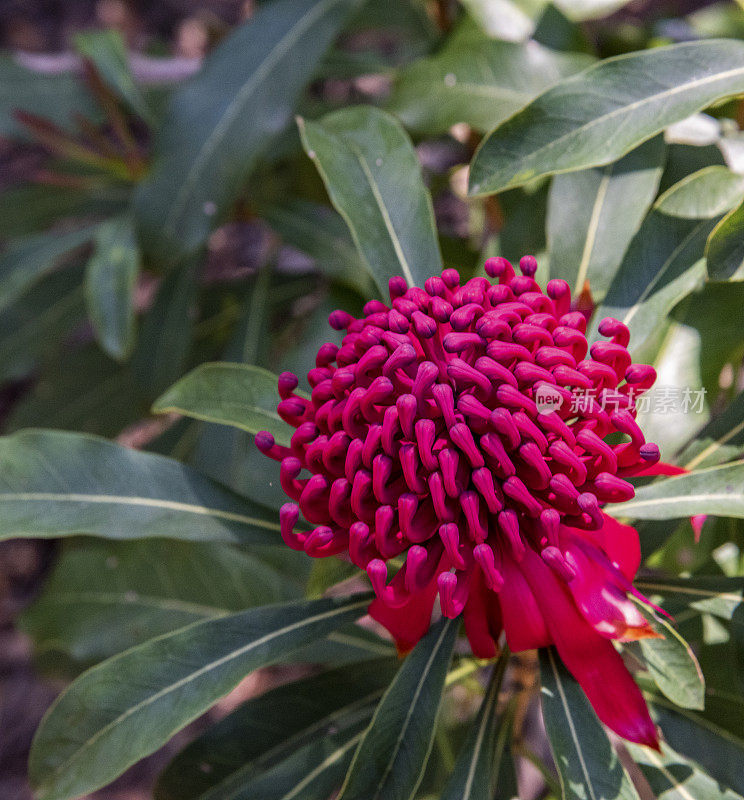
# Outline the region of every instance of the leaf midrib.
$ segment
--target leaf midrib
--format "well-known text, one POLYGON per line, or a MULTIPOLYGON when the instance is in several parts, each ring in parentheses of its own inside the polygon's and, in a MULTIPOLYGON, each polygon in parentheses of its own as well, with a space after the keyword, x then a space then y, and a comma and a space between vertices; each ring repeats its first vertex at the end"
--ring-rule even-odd
POLYGON ((270 71, 294 45, 300 37, 328 7, 336 4, 340 0, 321 0, 307 11, 270 51, 232 100, 219 122, 214 128, 188 172, 175 199, 169 210, 163 227, 166 236, 175 235, 176 220, 188 201, 188 196, 197 182, 205 164, 212 156, 229 128, 254 90, 268 75, 270 71))
MULTIPOLYGON (((579 739, 570 709, 570 708, 557 667, 553 650, 548 647, 547 654, 560 697, 566 719, 568 723, 570 732, 585 780, 586 786, 593 800, 597 799, 580 744, 579 739)), ((561 772, 561 782, 563 782, 563 777, 561 772)))
MULTIPOLYGON (((573 129, 542 147, 532 151, 521 159, 541 157, 577 134, 582 135, 595 126, 619 116, 630 113, 661 98, 667 98, 688 90, 695 89, 710 83, 714 83, 740 74, 744 75, 744 66, 743 66, 673 87, 641 99, 627 105, 624 105, 596 118, 581 126, 573 129)), ((591 67, 587 71, 573 79, 569 78, 567 82, 579 82, 587 77, 587 73, 593 71, 591 67)), ((476 192, 484 187, 480 186, 474 189, 476 192)), ((511 184, 512 177, 509 183, 504 185, 502 189, 511 184)), ((599 63, 594 69, 599 68, 603 62, 599 63)), ((593 165, 584 163, 585 168, 593 165)), ((484 143, 490 142, 490 137, 484 143)), ((637 54, 628 54, 629 57, 637 54)), ((732 90, 732 94, 736 93, 732 90)))
POLYGON ((635 303, 628 309, 622 321, 625 325, 629 325, 630 321, 640 309, 643 304, 653 291, 661 279, 677 258, 693 240, 708 224, 710 220, 701 220, 677 246, 662 264, 660 268, 649 283, 645 287, 635 303))
POLYGON ((398 261, 404 276, 410 286, 415 286, 416 282, 404 253, 403 248, 388 211, 378 185, 370 168, 361 150, 352 141, 347 141, 348 146, 359 162, 366 177, 386 229, 389 235, 398 261))
MULTIPOLYGON (((141 710, 151 705, 167 695, 215 669, 282 635, 286 635, 304 626, 368 605, 368 598, 306 618, 271 632, 231 652, 193 672, 127 709, 121 714, 83 742, 81 746, 66 760, 52 770, 52 775, 57 776, 76 761, 100 739, 110 731, 141 710)), ((175 633, 165 634, 160 640, 180 634, 184 629, 175 633)), ((192 627, 204 624, 204 622, 196 622, 192 627)), ((132 650, 124 652, 121 657, 128 655, 132 650)), ((111 662, 104 662, 103 667, 111 662)))
MULTIPOLYGON (((399 734, 394 746, 389 760, 384 771, 372 800, 379 800, 381 791, 384 787, 388 777, 391 772, 410 723, 419 698, 432 667, 453 622, 449 620, 443 627, 422 672, 399 734)), ((415 787, 410 795, 415 794, 415 787)), ((374 722, 374 718, 371 727, 374 722)))
POLYGON ((202 516, 206 516, 263 528, 269 530, 280 531, 278 524, 234 512, 186 503, 182 502, 136 496, 124 496, 97 494, 73 493, 55 493, 29 492, 27 493, 0 493, 0 503, 15 502, 34 502, 85 503, 109 505, 137 506, 189 513, 202 516))

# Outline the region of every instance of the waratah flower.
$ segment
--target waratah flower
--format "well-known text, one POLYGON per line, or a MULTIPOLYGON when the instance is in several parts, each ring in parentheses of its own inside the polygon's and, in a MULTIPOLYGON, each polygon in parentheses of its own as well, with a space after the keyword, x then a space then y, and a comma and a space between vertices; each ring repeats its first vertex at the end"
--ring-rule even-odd
POLYGON ((604 340, 587 347, 585 315, 572 309, 567 282, 551 279, 544 294, 534 279, 537 262, 529 256, 520 260, 520 276, 504 258, 489 258, 484 269, 497 283, 478 276, 461 286, 458 271, 448 268, 418 289, 397 277, 390 280, 391 306, 375 300, 366 303, 362 320, 338 310, 329 315, 332 328, 347 331, 341 346, 323 344, 308 378, 312 391, 310 400, 296 393, 297 377, 290 373, 280 375, 278 414, 296 430, 287 449, 263 431, 255 439, 261 451, 281 462, 281 485, 293 502, 281 507, 281 536, 289 546, 316 558, 348 553, 349 560, 367 572, 376 595, 369 614, 391 632, 401 652, 409 651, 428 629, 437 594, 445 617, 461 616, 474 655, 493 658, 501 632, 513 652, 554 645, 602 720, 625 739, 658 747, 656 733, 642 696, 613 643, 656 635, 629 595, 638 594, 631 584, 641 560, 637 531, 604 515, 601 504, 628 500, 635 494, 627 476, 651 473, 660 450, 646 441, 636 421, 635 399, 655 382, 654 368, 630 362, 628 327, 609 317, 598 326, 604 340), (313 530, 295 529, 301 514, 313 530))

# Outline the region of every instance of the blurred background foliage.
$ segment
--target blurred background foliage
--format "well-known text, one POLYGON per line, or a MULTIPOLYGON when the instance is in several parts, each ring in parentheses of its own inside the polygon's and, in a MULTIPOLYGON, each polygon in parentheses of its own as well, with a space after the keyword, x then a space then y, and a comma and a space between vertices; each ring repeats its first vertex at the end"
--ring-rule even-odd
MULTIPOLYGON (((187 463, 250 499, 276 509, 283 499, 274 465, 258 455, 247 432, 209 422, 209 415, 151 414, 152 405, 177 381, 203 362, 221 361, 306 374, 319 345, 333 337, 326 316, 337 306, 357 313, 399 267, 397 250, 358 212, 365 204, 354 177, 360 152, 383 172, 394 220, 409 220, 401 245, 416 279, 453 266, 466 276, 476 274, 487 255, 537 255, 541 277, 563 277, 599 315, 638 307, 633 355, 655 365, 661 386, 706 390, 698 413, 645 413, 642 427, 667 458, 695 468, 729 462, 744 452, 742 357, 744 353, 744 111, 742 83, 697 106, 706 111, 660 124, 616 161, 500 185, 483 197, 468 197, 469 163, 490 156, 483 138, 551 87, 612 56, 718 37, 744 40, 744 9, 736 2, 584 0, 309 0, 56 3, 0 3, 4 50, 0 60, 0 401, 4 434, 39 426, 94 434, 187 463)), ((41 563, 51 573, 40 595, 19 620, 32 637, 41 668, 65 678, 132 646, 196 620, 321 591, 345 576, 341 565, 310 566, 290 552, 158 539, 119 542, 73 537, 35 557, 23 598, 36 592, 41 563)), ((682 610, 683 632, 697 649, 713 700, 704 713, 678 714, 659 701, 657 711, 675 732, 672 745, 696 757, 734 791, 744 791, 740 773, 720 762, 724 740, 744 759, 741 607, 724 623, 716 609, 682 610)), ((673 575, 723 581, 743 575, 744 537, 741 520, 708 518, 697 546, 689 521, 644 521, 641 530, 648 567, 673 575)), ((479 697, 480 683, 449 698, 421 797, 438 797, 479 697)), ((547 752, 533 752, 534 707, 516 710, 524 797, 557 790, 547 752)), ((326 642, 324 656, 306 652, 306 659, 341 664, 381 647, 371 640, 326 642)), ((510 680, 530 693, 534 664, 510 680)), ((159 797, 185 796, 169 782, 163 777, 159 797)), ((183 411, 177 400, 158 407, 183 411)))

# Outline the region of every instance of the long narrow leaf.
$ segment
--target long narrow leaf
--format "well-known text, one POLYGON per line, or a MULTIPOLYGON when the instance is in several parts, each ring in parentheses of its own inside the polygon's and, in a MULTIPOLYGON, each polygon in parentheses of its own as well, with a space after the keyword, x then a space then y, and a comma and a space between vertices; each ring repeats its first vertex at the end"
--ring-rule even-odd
POLYGON ((243 24, 211 53, 200 73, 174 95, 164 126, 158 135, 154 169, 137 192, 136 209, 147 252, 169 264, 198 249, 235 200, 259 157, 277 134, 291 121, 294 107, 322 57, 352 11, 359 5, 359 0, 279 0, 261 7, 251 20, 243 24))
POLYGON ((509 800, 518 794, 513 760, 509 751, 510 718, 504 714, 500 716, 496 713, 500 690, 508 662, 508 651, 501 656, 495 667, 480 709, 459 755, 452 775, 441 796, 442 800, 509 800))
POLYGON ((443 618, 419 643, 410 655, 381 701, 370 725, 356 752, 344 785, 338 800, 412 800, 421 781, 434 741, 436 721, 441 703, 445 680, 460 622, 443 618))
POLYGON ((607 506, 607 512, 618 518, 623 517, 639 519, 676 519, 698 514, 707 514, 744 518, 744 460, 716 466, 671 478, 637 489, 634 499, 626 502, 607 506))
POLYGON ((744 91, 744 43, 732 40, 710 40, 685 43, 627 54, 605 60, 550 89, 491 133, 482 143, 471 165, 470 190, 472 195, 489 194, 520 185, 544 175, 582 169, 612 162, 672 124, 721 99, 744 91))
POLYGON ((422 179, 420 165, 409 137, 394 118, 379 109, 359 106, 336 112, 317 121, 299 120, 300 134, 306 151, 316 164, 334 205, 346 221, 359 252, 365 260, 382 296, 387 296, 389 277, 401 274, 410 285, 422 285, 425 279, 442 271, 442 262, 436 235, 432 201, 422 179))
POLYGON ((292 430, 279 416, 276 409, 278 403, 277 382, 276 376, 264 369, 250 365, 226 363, 213 363, 201 365, 180 380, 155 402, 153 409, 155 413, 175 412, 201 420, 234 426, 250 433, 266 430, 273 434, 280 444, 288 445, 292 430))
POLYGON ((580 686, 565 668, 553 648, 540 650, 540 666, 542 685, 542 705, 546 728, 558 771, 565 800, 638 800, 638 795, 580 686))
POLYGON ((97 437, 64 432, 27 430, 0 439, 0 539, 19 537, 51 537, 89 534, 114 539, 160 537, 199 541, 218 541, 238 543, 272 544, 278 541, 279 526, 272 512, 238 495, 179 462, 157 455, 132 450, 97 437))
POLYGON ((40 800, 68 800, 107 784, 131 765, 164 744, 171 736, 214 704, 252 670, 278 660, 290 652, 361 616, 370 601, 366 594, 343 599, 327 599, 263 607, 196 623, 124 652, 84 673, 55 702, 36 733, 29 764, 30 778, 40 800))

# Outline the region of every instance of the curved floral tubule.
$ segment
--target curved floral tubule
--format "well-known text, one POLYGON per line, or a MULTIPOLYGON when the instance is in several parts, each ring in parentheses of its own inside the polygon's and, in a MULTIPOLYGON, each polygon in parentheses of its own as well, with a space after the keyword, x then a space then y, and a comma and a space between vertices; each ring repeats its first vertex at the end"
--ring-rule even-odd
POLYGON ((659 458, 659 448, 646 441, 636 421, 635 399, 650 388, 656 377, 653 367, 631 363, 628 328, 615 319, 603 319, 598 330, 606 340, 587 346, 585 315, 571 308, 571 292, 565 280, 550 280, 544 293, 535 280, 535 258, 521 258, 519 275, 503 257, 486 261, 486 275, 461 283, 457 270, 446 269, 420 287, 409 287, 401 277, 390 280, 390 304, 369 301, 360 320, 341 310, 329 315, 332 328, 347 331, 341 345, 323 344, 308 375, 311 399, 296 395, 297 377, 288 372, 280 375, 278 414, 296 429, 289 448, 281 446, 265 431, 255 438, 260 451, 281 462, 281 486, 291 500, 280 511, 282 537, 289 546, 317 558, 347 553, 350 560, 368 575, 376 595, 369 613, 389 630, 404 653, 427 631, 437 595, 445 617, 462 617, 473 654, 483 658, 495 657, 502 630, 512 651, 555 645, 565 664, 581 684, 601 720, 626 739, 658 747, 657 735, 641 694, 612 643, 656 635, 629 596, 641 558, 637 531, 604 515, 601 505, 631 499, 635 492, 627 477, 651 473, 659 458), (314 527, 309 531, 294 530, 301 515, 314 527), (391 575, 390 561, 405 555, 404 564, 391 575))

